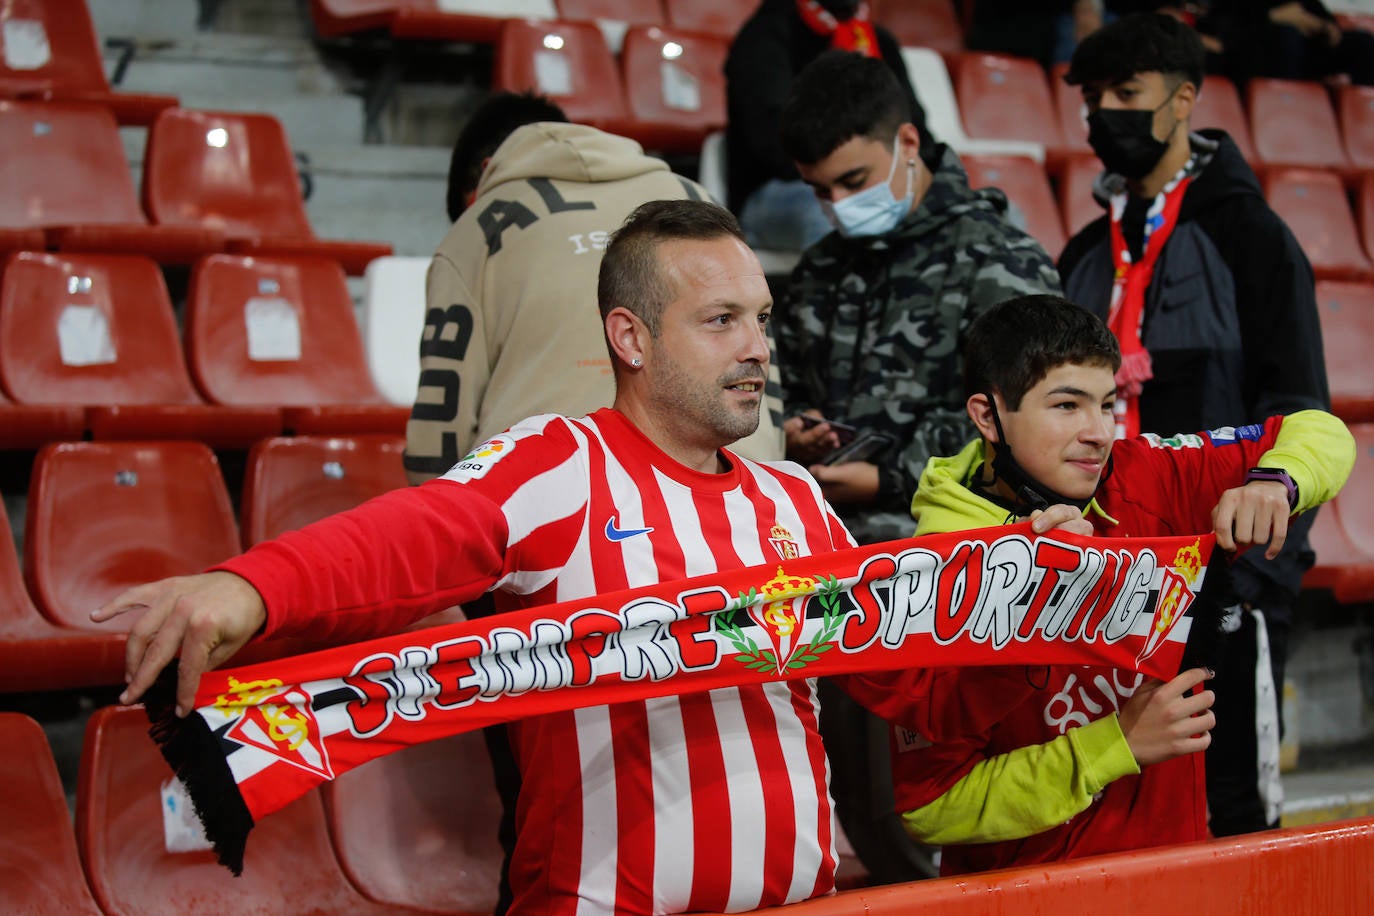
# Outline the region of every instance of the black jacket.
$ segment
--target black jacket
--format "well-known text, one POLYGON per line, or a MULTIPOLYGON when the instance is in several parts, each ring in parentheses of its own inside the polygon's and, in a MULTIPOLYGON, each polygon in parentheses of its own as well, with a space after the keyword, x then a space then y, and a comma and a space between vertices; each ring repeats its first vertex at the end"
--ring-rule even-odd
MULTIPOLYGON (((1230 138, 1220 130, 1203 130, 1198 135, 1218 145, 1212 159, 1185 194, 1177 224, 1159 258, 1146 298, 1141 339, 1151 354, 1154 378, 1146 383, 1140 399, 1141 429, 1167 436, 1176 432, 1262 422, 1269 416, 1309 408, 1329 409, 1329 397, 1312 270, 1294 235, 1264 200, 1258 181, 1230 138)), ((1105 318, 1113 281, 1108 218, 1103 215, 1071 239, 1060 258, 1059 269, 1067 297, 1105 318)), ((1270 564, 1259 551, 1248 551, 1237 565, 1237 589, 1243 599, 1272 605, 1295 597, 1311 558, 1305 535, 1312 513, 1299 520, 1282 554, 1270 564)))

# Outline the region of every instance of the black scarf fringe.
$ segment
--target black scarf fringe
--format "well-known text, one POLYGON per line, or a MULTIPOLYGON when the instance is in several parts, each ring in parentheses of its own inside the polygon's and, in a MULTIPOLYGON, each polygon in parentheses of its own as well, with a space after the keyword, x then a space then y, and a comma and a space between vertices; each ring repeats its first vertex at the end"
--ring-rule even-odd
POLYGON ((218 738, 203 719, 194 713, 179 719, 175 713, 177 666, 175 661, 164 670, 142 699, 150 724, 149 733, 176 776, 185 787, 219 861, 236 876, 241 876, 247 837, 255 823, 239 791, 218 738))
POLYGON ((1180 672, 1199 667, 1209 668, 1214 671, 1218 670, 1222 654, 1224 632, 1222 627, 1227 607, 1235 602, 1230 571, 1230 559, 1220 548, 1214 547, 1202 587, 1190 610, 1192 621, 1191 627, 1180 665, 1180 672))

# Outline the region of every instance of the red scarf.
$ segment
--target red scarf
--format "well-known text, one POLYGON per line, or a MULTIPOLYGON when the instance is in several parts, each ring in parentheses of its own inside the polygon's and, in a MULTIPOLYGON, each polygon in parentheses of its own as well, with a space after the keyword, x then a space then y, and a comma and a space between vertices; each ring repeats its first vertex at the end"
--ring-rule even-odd
POLYGON ((1146 216, 1141 260, 1134 263, 1122 230, 1122 222, 1128 198, 1126 190, 1112 196, 1111 203, 1110 240, 1115 272, 1107 323, 1119 342, 1122 354, 1122 364, 1116 375, 1117 397, 1115 406, 1117 439, 1132 438, 1140 433, 1138 398, 1145 382, 1153 377, 1150 356, 1140 337, 1146 295, 1157 260, 1176 224, 1183 197, 1192 178, 1185 168, 1152 202, 1146 216))
POLYGON ((1036 535, 1026 524, 940 534, 805 557, 555 604, 203 675, 192 714, 182 720, 174 716, 175 672, 169 667, 145 699, 154 737, 190 796, 222 863, 239 873, 247 835, 254 822, 355 766, 406 746, 514 719, 576 708, 813 676, 931 666, 1078 664, 1137 670, 1166 680, 1178 672, 1193 619, 1194 599, 1204 581, 1214 538, 1205 536, 1115 539, 1036 535))
POLYGON ((866 2, 859 3, 854 14, 847 20, 841 21, 816 0, 796 0, 798 13, 809 28, 817 34, 831 37, 831 48, 860 53, 867 57, 879 57, 880 53, 875 30, 871 21, 869 8, 866 2))

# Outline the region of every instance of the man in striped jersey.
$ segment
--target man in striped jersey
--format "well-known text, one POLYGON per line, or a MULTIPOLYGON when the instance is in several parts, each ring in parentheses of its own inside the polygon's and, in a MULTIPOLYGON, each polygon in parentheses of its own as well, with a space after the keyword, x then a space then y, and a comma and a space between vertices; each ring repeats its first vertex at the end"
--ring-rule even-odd
MULTIPOLYGON (((604 256, 597 292, 617 384, 614 405, 583 418, 534 417, 485 442, 440 478, 390 495, 255 548, 203 574, 134 588, 93 615, 103 620, 136 606, 148 609, 129 634, 127 703, 135 701, 179 651, 178 712, 189 710, 201 671, 225 660, 250 638, 301 634, 354 639, 385 634, 434 611, 494 590, 499 610, 517 609, 848 547, 853 542, 809 475, 796 464, 749 462, 727 448, 756 429, 769 358, 766 328, 772 305, 763 272, 729 212, 712 204, 682 200, 645 203, 618 230, 604 256)), ((740 911, 797 901, 832 891, 836 857, 826 759, 818 732, 814 682, 799 680, 580 709, 515 722, 510 731, 523 778, 511 875, 514 914, 572 914, 740 911)))

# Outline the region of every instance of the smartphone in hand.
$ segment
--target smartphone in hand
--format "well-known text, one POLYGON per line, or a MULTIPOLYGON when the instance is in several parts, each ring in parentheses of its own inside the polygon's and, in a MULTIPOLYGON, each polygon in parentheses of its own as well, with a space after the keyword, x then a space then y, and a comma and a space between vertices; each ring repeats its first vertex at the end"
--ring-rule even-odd
POLYGON ((885 432, 867 431, 848 444, 834 450, 819 462, 825 465, 832 465, 864 461, 871 462, 896 443, 895 437, 885 432))
POLYGON ((857 434, 857 429, 853 426, 837 420, 822 418, 809 414, 800 414, 800 418, 804 429, 810 429, 822 423, 828 423, 832 431, 836 433, 840 447, 846 446, 854 440, 857 434))

